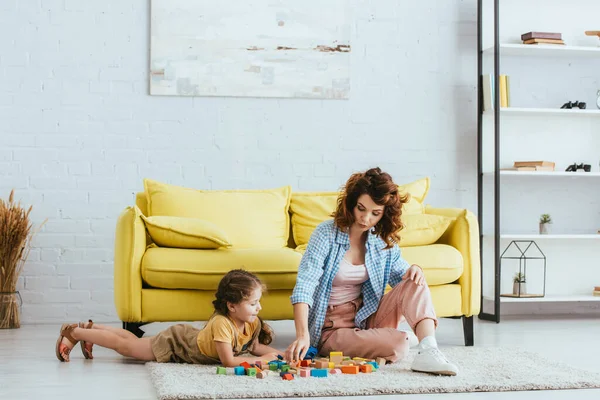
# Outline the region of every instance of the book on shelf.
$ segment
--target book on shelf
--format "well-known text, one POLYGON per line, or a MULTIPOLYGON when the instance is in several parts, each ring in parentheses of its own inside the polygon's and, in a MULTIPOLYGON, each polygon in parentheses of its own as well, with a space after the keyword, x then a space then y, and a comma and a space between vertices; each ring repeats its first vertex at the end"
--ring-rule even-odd
POLYGON ((513 165, 513 167, 517 168, 520 167, 550 167, 555 168, 555 162, 549 161, 515 161, 513 165))
POLYGON ((503 170, 510 171, 555 171, 555 167, 545 166, 532 166, 530 167, 519 167, 507 168, 503 170))
MULTIPOLYGON (((495 87, 493 74, 486 74, 482 76, 483 105, 484 111, 490 111, 494 110, 495 87)), ((503 74, 499 76, 500 92, 500 103, 501 107, 510 107, 510 80, 508 76, 503 74)))
POLYGON ((539 32, 531 31, 533 32, 528 32, 521 35, 521 40, 526 41, 526 40, 535 39, 547 39, 562 40, 562 34, 557 32, 539 32))
POLYGON ((523 41, 523 44, 534 45, 542 44, 543 45, 563 45, 566 43, 562 40, 550 39, 546 39, 534 38, 527 40, 523 41))

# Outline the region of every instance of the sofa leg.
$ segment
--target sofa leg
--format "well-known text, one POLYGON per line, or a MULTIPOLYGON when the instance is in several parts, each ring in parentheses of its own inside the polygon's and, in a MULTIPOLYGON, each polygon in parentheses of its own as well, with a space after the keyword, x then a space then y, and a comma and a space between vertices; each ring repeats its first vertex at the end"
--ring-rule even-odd
POLYGON ((139 338, 143 336, 145 332, 139 328, 144 325, 145 325, 145 323, 125 322, 123 322, 123 329, 124 329, 134 334, 139 338))
POLYGON ((473 316, 468 317, 464 316, 462 317, 464 336, 465 342, 465 346, 473 346, 474 344, 474 325, 473 316))

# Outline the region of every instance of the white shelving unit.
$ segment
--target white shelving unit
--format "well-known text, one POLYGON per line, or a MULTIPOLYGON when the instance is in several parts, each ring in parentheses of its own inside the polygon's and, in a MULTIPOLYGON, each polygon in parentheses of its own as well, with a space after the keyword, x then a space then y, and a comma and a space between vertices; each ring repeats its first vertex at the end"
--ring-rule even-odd
MULTIPOLYGON (((600 118, 600 110, 596 109, 596 104, 588 102, 587 109, 573 109, 510 107, 484 111, 482 104, 479 124, 480 150, 480 157, 491 157, 482 138, 492 129, 492 138, 489 143, 499 146, 499 154, 505 152, 502 129, 508 126, 513 128, 522 124, 540 124, 552 128, 546 121, 551 119, 556 122, 557 129, 569 124, 571 120, 580 127, 588 123, 590 127, 600 118), (494 130, 493 119, 498 115, 499 127, 494 130)), ((498 70, 494 70, 494 62, 510 56, 510 63, 523 65, 518 71, 528 75, 519 75, 521 79, 530 78, 533 70, 548 67, 551 71, 555 63, 559 65, 567 63, 577 65, 588 64, 594 60, 600 60, 600 43, 596 46, 544 45, 531 45, 501 42, 499 45, 498 60, 494 60, 495 52, 494 47, 482 48, 479 72, 483 75, 490 73, 489 68, 485 71, 482 63, 491 61, 492 75, 505 73, 500 61, 498 70)), ((486 292, 483 299, 494 304, 494 314, 483 311, 479 318, 500 321, 500 308, 496 301, 498 294, 505 294, 499 290, 499 282, 507 281, 508 277, 499 278, 503 272, 500 266, 499 258, 509 241, 533 241, 549 248, 559 246, 561 242, 570 243, 577 240, 576 246, 585 246, 584 242, 597 248, 600 234, 594 232, 584 233, 560 233, 545 235, 534 233, 514 233, 516 227, 504 226, 499 222, 499 228, 492 229, 492 234, 484 234, 482 238, 489 245, 492 240, 495 247, 494 268, 491 272, 495 280, 495 294, 491 296, 486 292)), ((499 163, 485 166, 482 162, 479 170, 482 186, 491 185, 500 193, 515 184, 528 185, 534 179, 543 180, 544 184, 552 187, 558 185, 570 185, 573 179, 585 179, 592 186, 598 185, 595 179, 599 178, 597 159, 592 165, 592 172, 565 172, 563 165, 556 167, 564 170, 550 171, 526 171, 502 170, 509 160, 501 158, 499 163), (499 183, 495 181, 496 172, 489 169, 499 165, 499 183), (552 178, 561 178, 555 184, 552 178), (499 189, 500 181, 503 189, 499 189)), ((559 303, 600 302, 600 297, 590 294, 580 294, 580 289, 571 295, 556 294, 546 291, 546 297, 517 298, 499 296, 499 303, 511 303, 517 308, 519 303, 559 303)), ((485 200, 480 199, 483 208, 489 208, 493 201, 494 220, 500 221, 502 207, 518 207, 518 204, 503 204, 499 199, 485 200)), ((495 97, 492 102, 499 104, 495 86, 491 90, 495 97)), ((490 277, 490 270, 486 268, 482 273, 490 277)), ((599 282, 590 282, 591 286, 600 285, 599 282)), ((559 138, 555 146, 562 146, 559 138)), ((485 199, 483 188, 479 194, 485 199)), ((515 40, 515 35, 504 40, 515 40)), ((575 67, 569 73, 578 73, 575 67)), ((565 293, 564 287, 557 292, 565 293)), ((494 25, 494 29, 502 30, 498 26, 494 25)), ((479 219, 483 224, 483 213, 479 219)), ((497 82, 497 75, 491 82, 497 82)), ((538 156, 531 159, 544 159, 538 156)), ((512 76, 518 76, 513 70, 512 76)), ((494 33, 499 37, 499 30, 494 33)), ((486 230, 481 226, 482 233, 486 230)), ((571 139, 565 135, 565 140, 571 139)))
MULTIPOLYGON (((533 234, 501 234, 501 239, 510 240, 566 240, 570 239, 577 240, 581 240, 585 239, 592 240, 600 240, 600 234, 547 234, 543 235, 537 234, 531 233, 533 234)), ((494 237, 491 235, 484 235, 484 237, 494 237)))
MULTIPOLYGON (((566 57, 570 58, 579 57, 600 57, 600 47, 584 46, 556 45, 531 45, 507 43, 502 43, 500 46, 500 56, 527 56, 550 57, 566 57)), ((493 47, 488 47, 483 51, 484 55, 493 55, 494 49, 493 47)))
MULTIPOLYGON (((556 177, 579 178, 600 178, 600 172, 576 172, 554 171, 524 171, 504 170, 500 170, 500 176, 513 177, 519 176, 524 177, 529 177, 533 178, 538 177, 543 177, 547 178, 556 177)), ((493 177, 495 173, 491 172, 484 172, 484 177, 493 177)))
MULTIPOLYGON (((579 295, 548 295, 544 297, 532 298, 528 298, 524 297, 520 298, 512 297, 500 297, 501 303, 550 303, 554 302, 558 303, 569 302, 600 302, 600 296, 586 295, 581 294, 579 295)), ((484 296, 484 299, 490 301, 494 301, 494 298, 490 296, 484 296)))
MULTIPOLYGON (((544 117, 551 116, 578 117, 600 117, 600 110, 588 109, 564 109, 556 108, 558 109, 544 108, 527 108, 509 107, 507 108, 501 108, 501 116, 540 116, 544 117)), ((484 112, 484 116, 493 116, 493 111, 488 111, 484 112)), ((600 57, 600 52, 597 56, 600 57)))

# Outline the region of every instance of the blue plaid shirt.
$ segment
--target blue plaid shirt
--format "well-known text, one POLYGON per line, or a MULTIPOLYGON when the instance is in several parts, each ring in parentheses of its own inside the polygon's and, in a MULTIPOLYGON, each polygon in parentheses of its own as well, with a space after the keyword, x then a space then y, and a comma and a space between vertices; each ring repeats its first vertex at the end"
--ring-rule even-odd
MULTIPOLYGON (((328 220, 318 225, 312 234, 299 266, 296 283, 291 298, 292 304, 301 303, 307 303, 309 307, 308 323, 312 347, 317 347, 321 335, 334 278, 338 272, 341 260, 350 247, 349 235, 336 227, 333 220, 328 220)), ((355 326, 365 330, 367 318, 377 310, 387 284, 393 287, 401 282, 403 276, 410 266, 401 256, 400 248, 396 244, 390 249, 384 250, 386 243, 376 235, 369 234, 366 244, 365 264, 369 279, 363 283, 362 289, 363 305, 357 313, 355 319, 355 326)))

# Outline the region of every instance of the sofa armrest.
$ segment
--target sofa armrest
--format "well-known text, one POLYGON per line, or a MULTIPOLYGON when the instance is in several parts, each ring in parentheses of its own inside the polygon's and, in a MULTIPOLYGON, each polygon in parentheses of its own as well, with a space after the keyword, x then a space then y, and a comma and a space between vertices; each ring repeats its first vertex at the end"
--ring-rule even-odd
POLYGON ((462 254, 464 262, 464 268, 462 276, 457 280, 461 286, 462 296, 462 309, 463 315, 468 317, 479 313, 481 301, 481 280, 479 239, 480 241, 479 228, 477 218, 473 213, 465 209, 453 208, 436 208, 427 206, 424 213, 446 216, 455 218, 446 231, 438 241, 438 243, 447 244, 453 246, 462 254))
POLYGON ((115 240, 114 269, 114 293, 116 310, 119 317, 123 322, 142 322, 141 307, 141 296, 142 286, 141 263, 147 245, 145 225, 141 217, 141 211, 136 207, 127 207, 119 216, 117 222, 115 240))

